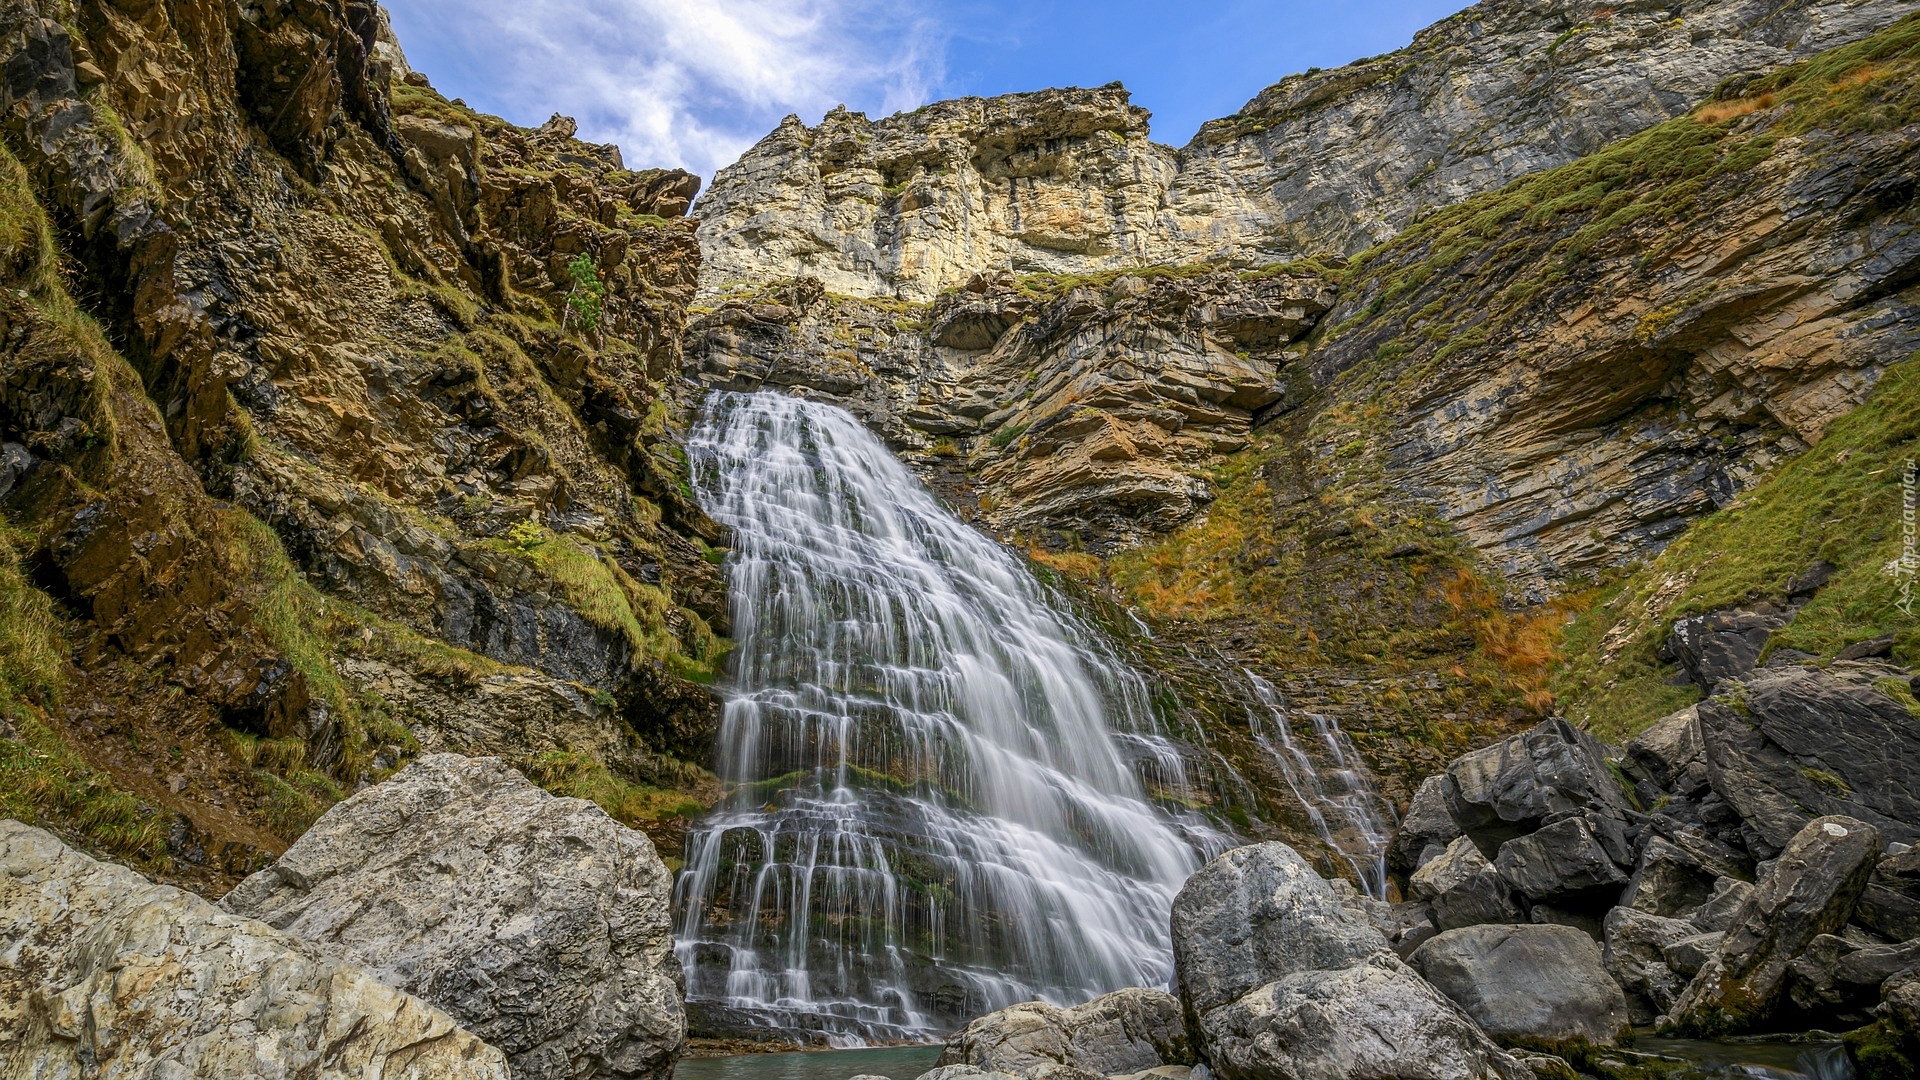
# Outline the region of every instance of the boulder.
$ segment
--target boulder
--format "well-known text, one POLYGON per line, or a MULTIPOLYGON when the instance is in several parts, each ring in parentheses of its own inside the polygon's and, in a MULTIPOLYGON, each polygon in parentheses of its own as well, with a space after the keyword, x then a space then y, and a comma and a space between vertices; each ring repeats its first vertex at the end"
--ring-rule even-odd
POLYGON ((1767 604, 1751 610, 1728 610, 1679 619, 1662 651, 1663 657, 1679 664, 1696 685, 1711 692, 1722 681, 1743 677, 1753 671, 1771 633, 1790 621, 1791 616, 1767 604))
POLYGON ((1727 694, 1699 705, 1699 718, 1712 786, 1752 829, 1761 858, 1780 850, 1812 817, 1841 813, 1867 822, 1888 839, 1910 844, 1920 841, 1920 788, 1911 779, 1920 775, 1920 726, 1903 705, 1874 684, 1894 670, 1880 665, 1835 663, 1827 670, 1799 667, 1759 670, 1727 694))
POLYGON ((508 1080, 507 1060, 438 1008, 385 984, 363 968, 255 920, 231 914, 198 897, 73 851, 45 831, 0 819, 0 1072, 11 1077, 131 1076, 215 1080, 244 1076, 275 1080, 344 1080, 366 1076, 416 1076, 508 1080))
POLYGON ((1815 819, 1790 840, 1782 854, 1733 918, 1720 947, 1676 1001, 1671 1014, 1676 1028, 1685 1032, 1716 1033, 1745 1030, 1765 1021, 1775 1007, 1793 961, 1816 936, 1837 933, 1846 923, 1874 868, 1880 848, 1880 835, 1872 826, 1853 818, 1831 816, 1815 819))
POLYGON ((1432 924, 1440 931, 1484 923, 1508 923, 1520 921, 1521 911, 1505 880, 1468 836, 1455 839, 1443 853, 1431 859, 1410 877, 1409 886, 1415 897, 1430 904, 1432 924))
POLYGON ((1501 878, 1514 890, 1535 901, 1592 896, 1597 892, 1615 896, 1629 878, 1614 861, 1584 815, 1576 815, 1548 824, 1527 835, 1507 841, 1500 848, 1494 864, 1501 878))
POLYGON ((1507 1043, 1518 1040, 1552 1043, 1576 1041, 1612 1046, 1630 1025, 1625 993, 1605 968, 1601 948, 1586 934, 1570 927, 1550 925, 1485 925, 1448 931, 1420 946, 1409 962, 1433 985, 1467 1012, 1490 1036, 1507 1043))
POLYGON ((938 1065, 967 1065, 986 1070, 1026 1076, 1047 1065, 1065 1066, 1104 1076, 1128 1075, 1170 1065, 1189 1066, 1198 1061, 1186 1029, 1180 1002, 1163 991, 1130 987, 1069 1009, 1042 1002, 1021 1003, 974 1020, 948 1040, 938 1065))
POLYGON ((1197 1027, 1193 1032, 1212 1071, 1227 1080, 1279 1077, 1352 1077, 1358 1080, 1478 1080, 1529 1077, 1526 1067, 1499 1049, 1466 1015, 1389 951, 1385 939, 1362 915, 1347 907, 1299 855, 1284 844, 1268 843, 1232 850, 1214 859, 1189 879, 1176 899, 1172 915, 1176 987, 1197 1027))
POLYGON ((1717 875, 1692 854, 1663 837, 1656 836, 1648 841, 1620 902, 1624 906, 1667 917, 1684 917, 1713 898, 1717 875))
POLYGON ((1666 962, 1665 951, 1668 947, 1697 933, 1697 928, 1687 921, 1662 917, 1625 907, 1616 907, 1606 916, 1604 964, 1615 980, 1630 996, 1629 1003, 1635 1023, 1648 1022, 1669 1008, 1683 984, 1666 962))
POLYGON ((1882 986, 1882 1003, 1879 1010, 1887 1023, 1910 1039, 1920 1040, 1920 968, 1911 968, 1887 979, 1882 986))
POLYGON ((1690 979, 1698 973, 1712 956, 1717 954, 1724 938, 1724 932, 1706 932, 1689 936, 1667 944, 1662 951, 1667 967, 1679 977, 1690 979))
POLYGON ((1626 743, 1623 749, 1626 768, 1633 774, 1650 781, 1660 788, 1670 788, 1687 767, 1704 759, 1696 706, 1690 706, 1656 721, 1640 734, 1626 743))
POLYGON ((1752 894, 1754 887, 1750 882, 1724 877, 1716 880, 1713 894, 1708 901, 1695 910, 1688 919, 1703 932, 1716 932, 1728 929, 1740 908, 1752 894))
POLYGON ((1434 775, 1424 780, 1413 797, 1388 850, 1389 867, 1402 873, 1412 873, 1443 852, 1461 833, 1447 806, 1444 775, 1434 775))
MULTIPOLYGON (((1454 760, 1445 773, 1444 789, 1450 813, 1465 834, 1474 837, 1484 853, 1491 855, 1507 840, 1532 831, 1551 819, 1584 810, 1620 818, 1627 808, 1625 798, 1607 762, 1605 748, 1595 738, 1558 718, 1545 721, 1535 728, 1454 760)), ((1624 852, 1614 852, 1616 859, 1624 859, 1624 852)))
POLYGON ((1909 847, 1881 859, 1856 907, 1854 918, 1858 923, 1891 940, 1900 941, 1920 937, 1920 848, 1909 847))
POLYGON ((1868 1013, 1881 998, 1881 986, 1894 974, 1920 965, 1920 939, 1898 944, 1859 945, 1839 935, 1822 935, 1814 938, 1790 965, 1789 1001, 1803 1014, 1819 1015, 1828 1026, 1836 1020, 1848 1026, 1868 1022, 1868 1013))
POLYGON ((498 760, 440 754, 420 759, 386 782, 363 790, 332 808, 272 866, 246 879, 221 902, 229 911, 257 918, 364 966, 391 984, 433 1002, 509 1054, 516 1078, 668 1077, 684 1043, 681 968, 672 951, 668 914, 670 876, 645 835, 626 829, 586 800, 553 797, 498 760))

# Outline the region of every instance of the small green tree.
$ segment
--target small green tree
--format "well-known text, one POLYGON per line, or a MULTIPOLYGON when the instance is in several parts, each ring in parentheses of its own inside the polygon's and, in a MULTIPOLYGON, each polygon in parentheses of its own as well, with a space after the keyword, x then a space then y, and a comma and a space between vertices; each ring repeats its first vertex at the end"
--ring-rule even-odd
POLYGON ((563 322, 563 331, 567 322, 576 318, 581 329, 588 334, 595 331, 601 318, 606 289, 593 256, 583 252, 567 263, 567 269, 573 285, 566 299, 567 312, 563 322))

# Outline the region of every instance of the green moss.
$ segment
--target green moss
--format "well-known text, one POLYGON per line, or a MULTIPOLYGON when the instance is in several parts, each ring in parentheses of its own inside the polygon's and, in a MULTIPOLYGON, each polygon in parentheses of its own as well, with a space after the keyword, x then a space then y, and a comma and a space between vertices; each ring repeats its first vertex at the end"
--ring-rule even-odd
POLYGON ((598 805, 617 821, 634 828, 675 818, 691 819, 704 812, 706 806, 682 792, 670 791, 632 783, 617 776, 604 764, 586 754, 568 750, 554 750, 540 754, 527 764, 526 772, 534 782, 556 795, 586 799, 598 805))
POLYGON ((1911 361, 1889 368, 1867 402, 1834 422, 1817 446, 1785 464, 1732 505, 1698 522, 1653 560, 1614 586, 1609 597, 1578 620, 1569 633, 1566 666, 1554 682, 1560 697, 1572 704, 1570 715, 1608 737, 1628 736, 1695 695, 1666 684, 1671 675, 1655 656, 1676 619, 1783 595, 1787 581, 1821 558, 1838 568, 1830 580, 1770 642, 1770 648, 1792 648, 1829 659, 1851 642, 1890 633, 1897 660, 1920 661, 1920 627, 1901 610, 1900 581, 1885 572, 1901 555, 1902 474, 1907 462, 1920 457, 1920 365, 1911 361))

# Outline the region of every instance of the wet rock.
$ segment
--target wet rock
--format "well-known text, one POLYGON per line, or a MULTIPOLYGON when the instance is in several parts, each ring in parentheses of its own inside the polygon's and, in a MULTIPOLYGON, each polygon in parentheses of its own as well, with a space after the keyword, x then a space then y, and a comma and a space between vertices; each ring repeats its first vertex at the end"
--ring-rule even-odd
POLYGON ((1409 961, 1433 985, 1462 1008, 1494 1039, 1552 1043, 1580 1041, 1595 1045, 1613 1045, 1630 1026, 1625 994, 1605 968, 1601 949, 1588 935, 1570 927, 1543 925, 1487 925, 1448 931, 1421 946, 1409 961))
POLYGON ((1818 935, 1835 933, 1845 925, 1874 868, 1880 847, 1880 833, 1869 824, 1847 817, 1829 816, 1817 818, 1792 838, 1773 867, 1737 913, 1724 938, 1719 953, 1711 958, 1672 1007, 1673 1022, 1679 1030, 1714 1033, 1743 1030, 1764 1022, 1776 1006, 1792 962, 1818 935))
POLYGON ((1424 780, 1413 797, 1388 850, 1389 866, 1400 873, 1412 873, 1443 852, 1461 833, 1447 806, 1444 776, 1436 775, 1424 780))
POLYGON ((1669 946, 1698 933, 1698 929, 1686 921, 1656 916, 1630 908, 1616 907, 1606 916, 1604 964, 1615 980, 1629 995, 1635 1023, 1645 1023, 1667 1010, 1684 983, 1667 964, 1665 951, 1669 946))
POLYGON ((1379 932, 1345 906, 1297 853, 1283 844, 1268 843, 1233 850, 1213 860, 1186 883, 1175 902, 1172 921, 1176 986, 1197 1027, 1202 1056, 1215 1074, 1231 1080, 1279 1076, 1518 1078, 1529 1074, 1496 1046, 1461 1011, 1390 952, 1379 932))
POLYGON ((670 876, 645 837, 621 826, 589 802, 552 797, 497 760, 442 755, 422 758, 385 783, 364 790, 331 809, 270 868, 248 878, 221 902, 228 910, 257 918, 369 968, 382 978, 439 1005, 509 1055, 516 1077, 668 1077, 685 1040, 680 965, 672 953, 667 911, 670 876))
POLYGON ((1430 904, 1433 924, 1442 931, 1483 923, 1508 923, 1518 921, 1522 912, 1506 880, 1486 858, 1468 836, 1455 839, 1443 853, 1427 861, 1408 881, 1414 896, 1430 904))
POLYGON ((1889 670, 1871 665, 1835 665, 1825 670, 1806 668, 1770 669, 1756 673, 1727 695, 1700 704, 1699 714, 1713 789, 1735 809, 1771 854, 1784 846, 1811 818, 1821 814, 1844 814, 1870 823, 1889 840, 1920 842, 1920 792, 1910 779, 1920 773, 1920 729, 1904 706, 1874 685, 1889 670))
POLYGON ((361 966, 252 919, 230 914, 195 896, 148 880, 125 868, 92 860, 38 829, 0 819, 0 1062, 10 1074, 44 1076, 120 1075, 215 1080, 244 1076, 295 1076, 340 1080, 376 1075, 508 1080, 506 1058, 425 1001, 386 985, 361 966))
POLYGON ((1042 1002, 1022 1003, 974 1020, 948 1040, 938 1064, 963 1066, 1028 1077, 1045 1065, 1065 1066, 1102 1076, 1128 1075, 1171 1065, 1190 1066, 1198 1060, 1186 1029, 1179 1000, 1161 991, 1136 988, 1114 992, 1067 1010, 1042 1002))
POLYGON ((1577 899, 1602 892, 1615 896, 1628 879, 1589 826, 1586 816, 1572 816, 1545 826, 1532 833, 1503 843, 1494 864, 1502 879, 1516 891, 1533 900, 1577 899))

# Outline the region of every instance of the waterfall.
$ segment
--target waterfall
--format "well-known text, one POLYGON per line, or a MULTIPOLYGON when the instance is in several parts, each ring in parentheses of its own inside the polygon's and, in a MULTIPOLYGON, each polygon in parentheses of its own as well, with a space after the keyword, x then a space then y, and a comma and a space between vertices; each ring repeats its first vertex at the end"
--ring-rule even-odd
POLYGON ((1119 661, 1099 632, 1070 613, 1015 557, 953 516, 852 416, 832 406, 768 394, 714 394, 689 445, 701 503, 735 533, 730 568, 736 649, 717 760, 730 794, 688 836, 675 898, 677 948, 689 974, 689 1005, 731 1022, 818 1034, 840 1043, 927 1036, 983 1012, 1035 997, 1067 1005, 1125 985, 1166 985, 1171 975, 1168 911, 1184 879, 1227 840, 1196 817, 1155 806, 1191 804, 1181 754, 1157 731, 1144 682, 1119 661))
POLYGON ((1350 738, 1331 717, 1316 713, 1305 713, 1322 745, 1320 752, 1330 768, 1316 768, 1313 758, 1293 740, 1290 711, 1278 689, 1265 679, 1245 670, 1241 671, 1254 693, 1247 707, 1251 733, 1279 771, 1294 797, 1305 809, 1317 835, 1328 848, 1346 859, 1366 892, 1376 899, 1384 899, 1387 879, 1385 857, 1394 824, 1394 810, 1376 790, 1350 738))

